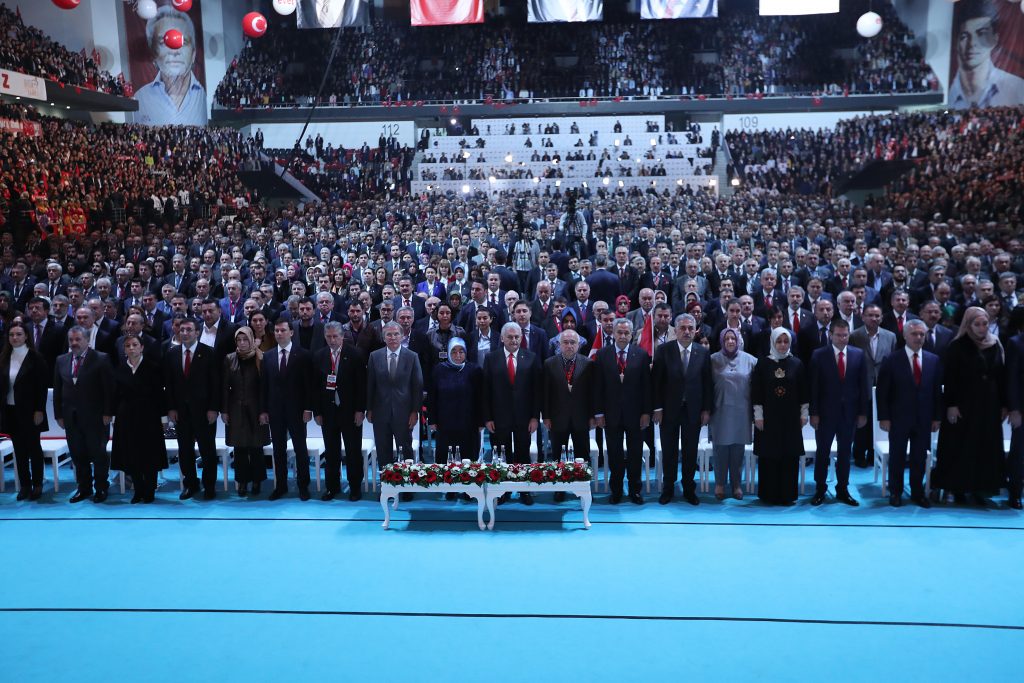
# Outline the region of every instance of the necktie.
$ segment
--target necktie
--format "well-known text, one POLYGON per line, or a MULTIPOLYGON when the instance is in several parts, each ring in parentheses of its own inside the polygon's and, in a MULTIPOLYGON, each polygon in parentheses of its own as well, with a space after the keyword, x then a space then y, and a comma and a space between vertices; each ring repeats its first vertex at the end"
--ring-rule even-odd
POLYGON ((191 363, 191 359, 192 353, 190 349, 185 349, 185 355, 183 372, 185 379, 189 378, 190 372, 191 363))
POLYGON ((921 367, 919 362, 918 353, 915 352, 913 356, 913 366, 914 380, 916 385, 920 386, 921 383, 922 373, 921 367))
POLYGON ((73 379, 77 379, 82 359, 81 355, 78 355, 73 358, 73 364, 72 373, 73 379))
POLYGON ((765 308, 770 310, 772 306, 772 298, 770 295, 766 295, 765 298, 765 308))
POLYGON ((51 299, 55 296, 56 292, 56 285, 52 283, 51 282, 50 289, 50 297, 51 299))
POLYGON ((626 355, 625 350, 620 350, 618 354, 618 367, 620 375, 624 374, 626 367, 626 355))
POLYGON ((845 354, 844 351, 840 351, 838 355, 837 362, 839 378, 842 382, 845 378, 845 374, 846 368, 844 357, 845 354))
POLYGON ((689 350, 688 348, 684 348, 681 353, 681 358, 683 369, 684 376, 688 367, 688 356, 689 350))
POLYGON ((514 356, 510 354, 507 361, 507 368, 508 376, 510 384, 514 386, 515 382, 515 369, 514 356))
POLYGON ((585 302, 581 302, 579 306, 581 322, 586 322, 586 309, 587 307, 585 302))
POLYGON ((546 317, 548 312, 548 304, 543 302, 542 307, 542 311, 544 316, 546 317))
POLYGON ((395 375, 396 367, 397 362, 396 353, 389 353, 388 368, 389 376, 393 379, 395 375))
POLYGON ((822 326, 819 330, 819 343, 822 347, 826 344, 827 340, 827 328, 822 326))
POLYGON ((793 312, 793 319, 792 328, 793 332, 798 334, 800 326, 799 320, 799 316, 798 312, 793 312))
POLYGON ((405 299, 404 304, 405 307, 410 307, 411 309, 411 302, 409 299, 405 299))
POLYGON ((287 353, 286 349, 282 348, 281 350, 280 369, 279 367, 281 373, 286 372, 287 368, 287 353))
POLYGON ((34 325, 34 344, 37 350, 40 345, 42 329, 40 325, 34 325))
POLYGON ((901 314, 900 316, 898 316, 896 321, 897 323, 898 332, 900 337, 902 337, 903 327, 903 318, 901 314))
POLYGON ((491 304, 493 305, 497 305, 497 298, 496 294, 492 293, 491 296, 491 304))
POLYGON ((528 349, 528 330, 523 330, 522 341, 522 348, 524 349, 528 349))
POLYGON ((624 267, 620 267, 619 272, 620 279, 625 279, 626 271, 624 267))

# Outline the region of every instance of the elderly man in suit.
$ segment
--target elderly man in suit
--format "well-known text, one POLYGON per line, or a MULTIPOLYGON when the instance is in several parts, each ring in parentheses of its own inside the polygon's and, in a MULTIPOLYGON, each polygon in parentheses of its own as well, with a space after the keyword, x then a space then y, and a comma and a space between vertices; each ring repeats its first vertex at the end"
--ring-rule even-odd
POLYGON ((314 403, 313 376, 311 354, 293 341, 294 330, 287 321, 279 320, 274 326, 275 347, 265 353, 261 381, 260 424, 269 424, 273 447, 273 462, 276 484, 268 500, 277 500, 287 493, 287 446, 290 437, 295 455, 297 480, 300 500, 309 500, 309 458, 306 440, 307 424, 313 417, 314 403))
POLYGON ((74 463, 78 489, 69 502, 77 503, 91 496, 94 503, 101 503, 107 499, 109 463, 106 447, 114 406, 114 383, 112 366, 106 354, 92 350, 88 345, 88 331, 76 325, 68 333, 69 352, 57 358, 54 376, 54 415, 60 427, 65 430, 70 455, 74 463))
MULTIPOLYGON (((876 386, 881 363, 896 349, 896 338, 894 333, 880 327, 883 312, 878 304, 868 304, 864 309, 862 317, 864 323, 850 334, 850 344, 864 352, 870 387, 876 386)), ((872 463, 874 450, 873 426, 870 422, 862 428, 858 429, 855 438, 853 454, 855 464, 859 467, 867 467, 872 463)))
POLYGON ((613 327, 614 344, 599 350, 594 362, 594 410, 597 427, 605 429, 611 478, 609 503, 616 504, 621 501, 623 494, 623 478, 628 473, 630 501, 642 505, 641 484, 643 432, 650 425, 651 401, 650 355, 634 341, 634 325, 629 319, 617 319, 613 327), (627 446, 623 451, 623 437, 627 446))
POLYGON ((938 431, 943 409, 941 385, 942 381, 941 361, 936 354, 923 350, 927 327, 921 320, 910 320, 904 327, 905 346, 903 350, 892 354, 883 361, 879 370, 876 396, 879 428, 889 433, 889 469, 890 505, 900 507, 904 488, 904 472, 909 458, 911 498, 919 507, 927 508, 931 506, 925 494, 924 481, 927 454, 931 440, 931 433, 938 431))
POLYGON ((412 430, 417 421, 423 400, 423 376, 419 359, 415 351, 402 346, 403 331, 399 323, 388 323, 383 329, 385 347, 370 353, 367 371, 366 419, 372 423, 378 463, 382 466, 395 462, 394 445, 398 445, 400 458, 412 458, 412 430))
MULTIPOLYGON (((559 351, 543 362, 543 424, 550 434, 551 450, 550 457, 557 460, 571 438, 575 452, 581 457, 589 459, 590 449, 589 431, 593 423, 592 401, 593 397, 593 362, 579 353, 580 339, 575 330, 567 330, 559 335, 559 351)), ((561 503, 565 496, 556 492, 555 501, 561 503)))
POLYGON ((852 506, 860 505, 848 492, 851 453, 856 429, 865 426, 870 412, 870 383, 865 355, 860 349, 849 346, 849 326, 843 319, 832 320, 829 344, 814 351, 810 363, 810 424, 816 431, 815 477, 816 491, 810 503, 815 506, 822 505, 826 496, 831 447, 836 441, 836 500, 852 506))
POLYGON ((663 454, 663 486, 659 504, 668 504, 673 498, 681 447, 682 463, 682 482, 684 499, 692 505, 699 505, 694 479, 697 463, 697 448, 701 427, 709 422, 713 401, 710 352, 701 345, 693 343, 696 332, 696 321, 690 314, 681 314, 675 318, 676 343, 665 343, 656 349, 652 373, 654 422, 661 425, 661 442, 663 454))

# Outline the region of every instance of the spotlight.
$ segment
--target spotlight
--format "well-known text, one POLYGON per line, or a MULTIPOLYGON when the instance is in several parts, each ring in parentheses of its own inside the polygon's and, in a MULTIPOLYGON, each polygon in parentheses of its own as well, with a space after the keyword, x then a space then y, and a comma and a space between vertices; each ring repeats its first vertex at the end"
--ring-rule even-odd
POLYGON ((513 159, 511 152, 504 157, 505 162, 508 163, 512 163, 513 159))
POLYGON ((650 140, 650 144, 651 146, 655 146, 657 145, 657 141, 656 138, 651 138, 650 140))
POLYGON ((740 181, 738 177, 734 177, 731 181, 731 186, 736 187, 740 186, 740 181))
POLYGON ((496 177, 492 175, 488 177, 488 179, 490 183, 495 183, 496 181, 496 177))
POLYGON ((558 187, 560 187, 561 182, 560 180, 556 180, 555 182, 555 186, 558 187))
POLYGON ((534 177, 533 180, 534 183, 536 184, 540 182, 540 181, 539 177, 534 177))
POLYGON ((619 139, 615 139, 614 141, 614 145, 615 147, 619 147, 620 145, 620 141, 619 139))
POLYGON ((609 183, 609 179, 608 177, 604 177, 602 180, 602 182, 604 185, 608 185, 609 183))
POLYGON ((623 180, 619 180, 618 183, 619 188, 624 187, 624 182, 623 180))
POLYGON ((464 184, 461 189, 463 194, 467 194, 470 192, 470 188, 468 184, 464 184))
POLYGON ((458 121, 454 118, 450 119, 450 125, 455 125, 457 122, 458 121))

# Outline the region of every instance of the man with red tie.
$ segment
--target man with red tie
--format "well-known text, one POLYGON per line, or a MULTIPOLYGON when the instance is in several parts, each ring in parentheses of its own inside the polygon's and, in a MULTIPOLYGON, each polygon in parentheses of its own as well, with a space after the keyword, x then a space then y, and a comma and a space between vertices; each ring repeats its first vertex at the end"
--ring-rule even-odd
POLYGON ((832 321, 828 344, 814 351, 810 363, 811 394, 810 399, 810 424, 816 431, 816 447, 814 476, 817 489, 810 503, 815 506, 823 504, 826 496, 831 447, 836 441, 836 500, 852 506, 860 505, 848 492, 852 449, 856 429, 865 426, 870 409, 870 385, 864 353, 859 349, 848 345, 850 333, 848 323, 840 317, 832 321))
POLYGON ((931 506, 924 489, 927 452, 930 446, 931 434, 937 431, 942 417, 942 375, 939 356, 923 349, 928 326, 922 320, 910 320, 904 326, 905 351, 892 353, 881 363, 876 394, 879 428, 889 433, 889 503, 895 507, 900 507, 904 486, 904 471, 909 461, 911 498, 919 507, 927 508, 931 506))

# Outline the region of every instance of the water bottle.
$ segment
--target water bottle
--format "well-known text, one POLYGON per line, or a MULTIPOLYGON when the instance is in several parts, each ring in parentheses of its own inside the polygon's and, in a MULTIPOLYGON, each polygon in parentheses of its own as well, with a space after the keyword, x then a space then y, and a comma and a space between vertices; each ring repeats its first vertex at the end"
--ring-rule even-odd
POLYGON ((446 464, 450 466, 453 462, 453 456, 452 448, 450 445, 447 450, 447 455, 446 464))

